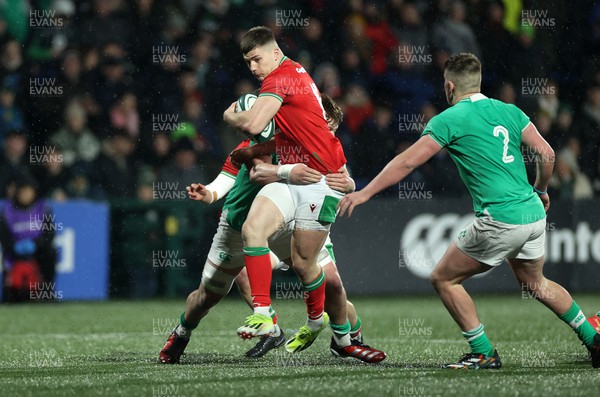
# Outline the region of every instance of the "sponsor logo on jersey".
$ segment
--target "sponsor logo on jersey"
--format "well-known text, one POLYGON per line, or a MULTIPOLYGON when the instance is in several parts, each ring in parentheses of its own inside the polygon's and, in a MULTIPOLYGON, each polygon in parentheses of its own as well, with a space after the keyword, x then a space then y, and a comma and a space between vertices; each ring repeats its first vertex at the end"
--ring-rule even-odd
POLYGON ((231 255, 230 255, 225 252, 219 252, 219 259, 220 259, 225 262, 230 262, 232 258, 231 255))
POLYGON ((314 204, 310 204, 309 206, 311 210, 311 212, 314 212, 315 208, 316 210, 316 205, 314 204))

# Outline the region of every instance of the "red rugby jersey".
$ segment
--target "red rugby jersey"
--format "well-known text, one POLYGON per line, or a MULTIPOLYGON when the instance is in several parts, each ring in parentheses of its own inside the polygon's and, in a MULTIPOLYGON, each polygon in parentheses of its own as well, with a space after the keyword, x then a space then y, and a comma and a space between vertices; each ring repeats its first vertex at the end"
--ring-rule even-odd
MULTIPOLYGON (((229 174, 235 178, 239 172, 239 168, 236 167, 231 161, 231 160, 230 156, 227 156, 227 158, 223 165, 221 173, 222 172, 229 174)), ((247 139, 243 141, 233 150, 235 150, 247 147, 250 145, 250 141, 251 140, 247 139)))
POLYGON ((284 57, 279 66, 264 79, 262 83, 259 96, 272 96, 282 101, 281 107, 275 116, 275 121, 280 132, 275 135, 278 155, 282 164, 302 163, 324 174, 335 173, 344 165, 346 161, 340 141, 329 131, 324 110, 322 106, 320 94, 313 80, 299 63, 284 57))

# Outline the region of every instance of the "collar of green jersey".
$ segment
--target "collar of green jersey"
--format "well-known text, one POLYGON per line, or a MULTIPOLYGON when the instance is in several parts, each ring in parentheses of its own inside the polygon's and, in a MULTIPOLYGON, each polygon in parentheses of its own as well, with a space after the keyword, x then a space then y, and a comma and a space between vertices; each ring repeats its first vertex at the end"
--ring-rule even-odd
POLYGON ((488 97, 481 93, 476 93, 474 94, 461 100, 460 102, 464 101, 468 101, 475 102, 484 99, 488 99, 486 98, 488 97))

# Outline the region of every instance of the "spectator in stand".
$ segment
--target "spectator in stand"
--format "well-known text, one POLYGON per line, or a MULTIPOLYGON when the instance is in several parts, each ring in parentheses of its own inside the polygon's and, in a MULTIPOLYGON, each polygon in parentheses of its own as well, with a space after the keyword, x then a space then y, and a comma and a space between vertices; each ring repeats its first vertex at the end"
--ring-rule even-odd
POLYGON ((197 163, 197 155, 192 141, 186 137, 182 137, 175 144, 173 160, 166 166, 161 169, 158 174, 157 182, 162 183, 175 183, 178 189, 183 190, 188 186, 199 181, 207 180, 202 167, 197 163))
POLYGON ((353 84, 348 87, 343 101, 344 107, 344 123, 352 136, 357 136, 362 125, 365 121, 373 115, 373 105, 370 97, 365 87, 359 84, 353 84))
POLYGON ((131 26, 126 17, 125 5, 123 0, 113 0, 109 1, 103 0, 93 0, 93 9, 94 11, 89 19, 81 21, 79 28, 80 32, 86 32, 81 37, 83 43, 95 47, 101 47, 110 42, 115 42, 120 44, 123 48, 127 48, 132 42, 133 31, 131 26))
POLYGON ((132 91, 126 91, 117 101, 113 106, 110 112, 110 116, 111 126, 114 128, 121 128, 127 131, 134 140, 138 138, 140 130, 140 118, 137 107, 137 97, 132 91))
MULTIPOLYGON (((100 107, 102 114, 101 120, 105 120, 105 125, 109 125, 109 110, 124 93, 132 89, 132 81, 130 77, 126 75, 125 64, 125 59, 112 56, 108 56, 104 58, 100 67, 100 74, 93 86, 93 95, 100 107)), ((96 132, 101 136, 105 136, 108 132, 105 127, 101 131, 96 132)))
POLYGON ((39 196, 48 199, 59 201, 63 201, 67 199, 67 186, 70 178, 70 174, 64 163, 64 157, 59 148, 53 148, 52 153, 43 157, 41 163, 34 168, 35 177, 39 181, 39 196))
POLYGON ((514 87, 511 83, 505 82, 500 87, 498 90, 497 99, 503 102, 511 104, 515 104, 517 100, 517 94, 514 87))
POLYGON ((103 148, 102 152, 95 161, 93 166, 94 174, 92 182, 102 189, 104 194, 108 199, 121 198, 131 198, 135 197, 137 177, 137 166, 134 160, 133 156, 135 149, 135 144, 129 135, 128 132, 122 129, 113 129, 108 137, 103 143, 103 148))
POLYGON ((64 159, 65 167, 71 167, 77 163, 81 163, 89 168, 91 164, 98 156, 101 150, 101 146, 99 141, 91 130, 87 126, 86 112, 81 104, 76 99, 70 102, 65 110, 65 125, 50 138, 50 142, 61 150, 64 159))
POLYGON ((7 198, 13 197, 15 187, 14 183, 19 175, 23 175, 29 173, 29 157, 27 141, 25 134, 18 130, 11 130, 5 137, 3 144, 3 150, 0 156, 0 197, 7 198))
POLYGON ((388 100, 392 105, 394 111, 398 113, 416 115, 424 104, 432 101, 434 94, 433 82, 428 78, 427 73, 428 62, 420 65, 418 57, 410 56, 401 56, 400 52, 405 43, 401 43, 399 48, 396 49, 392 58, 392 65, 381 79, 381 85, 376 87, 380 96, 388 100))
POLYGON ((397 11, 398 15, 398 23, 393 28, 397 35, 403 43, 415 47, 422 48, 429 53, 428 44, 427 29, 415 4, 410 2, 403 2, 397 11))
POLYGON ((75 97, 83 97, 89 90, 86 83, 83 79, 81 58, 79 52, 75 50, 68 50, 63 55, 59 73, 57 85, 62 88, 62 95, 55 99, 61 114, 66 107, 68 102, 75 97))
POLYGON ((324 62, 317 66, 314 72, 314 81, 321 93, 329 95, 334 100, 340 97, 342 93, 339 74, 339 71, 333 63, 329 62, 324 62))
POLYGON ((365 17, 356 10, 345 18, 344 24, 346 41, 345 44, 345 48, 352 48, 353 50, 358 56, 360 60, 360 64, 365 65, 367 71, 369 70, 372 60, 372 52, 371 43, 366 31, 366 27, 367 23, 365 17))
POLYGON ((482 84, 486 87, 496 87, 502 82, 506 80, 507 74, 507 70, 510 60, 506 55, 510 53, 514 40, 510 32, 503 26, 504 12, 505 7, 503 2, 499 0, 494 0, 489 2, 485 9, 485 13, 481 17, 483 22, 475 31, 479 43, 481 43, 482 62, 484 63, 486 72, 482 77, 482 84))
POLYGON ((363 186, 374 177, 395 154, 395 150, 398 144, 398 125, 395 121, 394 113, 390 106, 385 104, 377 104, 375 108, 373 116, 365 121, 361 127, 359 133, 354 139, 355 147, 354 152, 356 156, 353 163, 353 176, 356 180, 357 186, 363 186))
POLYGON ((172 141, 168 133, 162 133, 161 132, 153 134, 150 155, 146 159, 145 163, 149 166, 155 177, 158 174, 159 170, 168 164, 172 157, 172 141))
POLYGON ((2 15, 0 15, 0 48, 4 46, 12 37, 8 30, 8 26, 6 22, 6 21, 2 15))
POLYGON ((465 22, 466 18, 466 12, 464 2, 460 0, 453 0, 450 5, 450 9, 448 14, 444 19, 433 26, 432 38, 432 42, 436 49, 441 50, 449 54, 468 52, 475 54, 477 57, 481 57, 480 47, 470 26, 465 22))
POLYGON ((0 144, 1 144, 5 136, 9 131, 17 129, 18 130, 24 130, 25 128, 23 113, 19 107, 15 103, 15 93, 13 88, 9 86, 4 86, 0 88, 0 144))
POLYGON ((75 12, 75 6, 72 0, 54 0, 49 6, 49 11, 55 13, 52 17, 56 26, 40 26, 32 30, 28 39, 28 55, 30 59, 39 62, 47 62, 57 60, 67 48, 74 47, 77 42, 77 35, 71 19, 75 12), (60 25, 60 28, 55 27, 60 25))
POLYGON ((184 101, 191 97, 201 101, 203 100, 203 96, 201 91, 199 88, 198 77, 195 70, 187 65, 185 68, 183 68, 179 75, 179 85, 184 101))
POLYGON ((577 137, 570 137, 567 141, 565 147, 558 153, 556 161, 555 175, 558 179, 559 199, 564 200, 569 200, 588 199, 593 197, 593 190, 592 185, 588 177, 580 171, 580 167, 578 161, 581 151, 581 145, 577 137))
POLYGON ((339 62, 341 81, 342 86, 344 87, 350 84, 367 84, 367 64, 361 58, 357 50, 352 47, 347 47, 342 52, 339 62))
POLYGON ((557 148, 564 147, 566 140, 572 136, 576 136, 576 134, 573 130, 573 114, 572 107, 567 104, 562 104, 558 111, 556 119, 552 126, 550 134, 546 139, 552 147, 557 148))
POLYGON ((318 65, 324 62, 332 62, 332 53, 331 48, 335 47, 335 43, 331 41, 332 35, 328 34, 324 36, 323 31, 323 25, 320 19, 311 16, 308 21, 308 25, 301 30, 301 36, 299 39, 299 48, 309 49, 313 64, 318 65))
POLYGON ((365 29, 365 33, 371 44, 372 52, 372 56, 370 70, 371 74, 377 76, 383 75, 388 69, 388 58, 397 50, 398 44, 398 40, 390 26, 381 11, 379 3, 375 1, 370 0, 365 3, 365 13, 367 24, 365 29))
POLYGON ((221 158, 222 148, 219 135, 215 126, 209 118, 204 112, 204 108, 202 103, 197 97, 186 97, 184 104, 184 108, 183 121, 189 123, 196 132, 196 136, 191 137, 193 141, 197 139, 201 143, 202 149, 198 152, 205 152, 215 158, 221 158))
POLYGON ((214 48, 212 48, 214 40, 213 36, 209 34, 203 34, 193 45, 191 53, 191 59, 186 64, 187 67, 195 72, 196 82, 196 88, 200 91, 204 90, 207 85, 207 80, 211 78, 210 74, 211 68, 211 54, 214 48))
POLYGON ((78 199, 101 200, 107 199, 105 193, 98 184, 93 183, 89 174, 88 170, 83 167, 75 166, 70 169, 67 183, 64 185, 66 194, 70 199, 78 199))
POLYGON ((600 85, 593 85, 587 88, 586 100, 579 113, 575 118, 575 124, 573 128, 579 139, 584 145, 581 147, 580 162, 581 171, 589 178, 593 185, 596 192, 600 191, 600 173, 599 168, 600 164, 599 160, 600 156, 600 85))
POLYGON ((537 103, 538 111, 544 111, 551 117, 552 121, 556 120, 560 106, 559 94, 559 90, 558 86, 554 80, 548 79, 546 83, 545 87, 541 87, 544 89, 544 94, 537 97, 537 103))
POLYGON ((24 104, 27 92, 26 89, 28 82, 26 79, 27 74, 25 69, 25 65, 22 53, 22 46, 18 41, 11 39, 6 41, 1 50, 0 57, 0 85, 7 87, 12 87, 15 91, 18 104, 24 104))

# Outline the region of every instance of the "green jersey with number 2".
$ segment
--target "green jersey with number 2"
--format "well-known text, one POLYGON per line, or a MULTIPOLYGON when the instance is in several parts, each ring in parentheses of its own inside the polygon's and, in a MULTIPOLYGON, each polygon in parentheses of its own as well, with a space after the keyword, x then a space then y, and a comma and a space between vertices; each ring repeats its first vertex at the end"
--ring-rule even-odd
POLYGON ((543 219, 546 215, 541 201, 529 183, 521 150, 522 133, 531 121, 518 107, 495 100, 478 93, 459 102, 431 119, 421 135, 428 135, 448 151, 459 170, 460 175, 471 195, 476 216, 480 217, 488 215, 498 221, 510 224, 528 224, 543 219))

